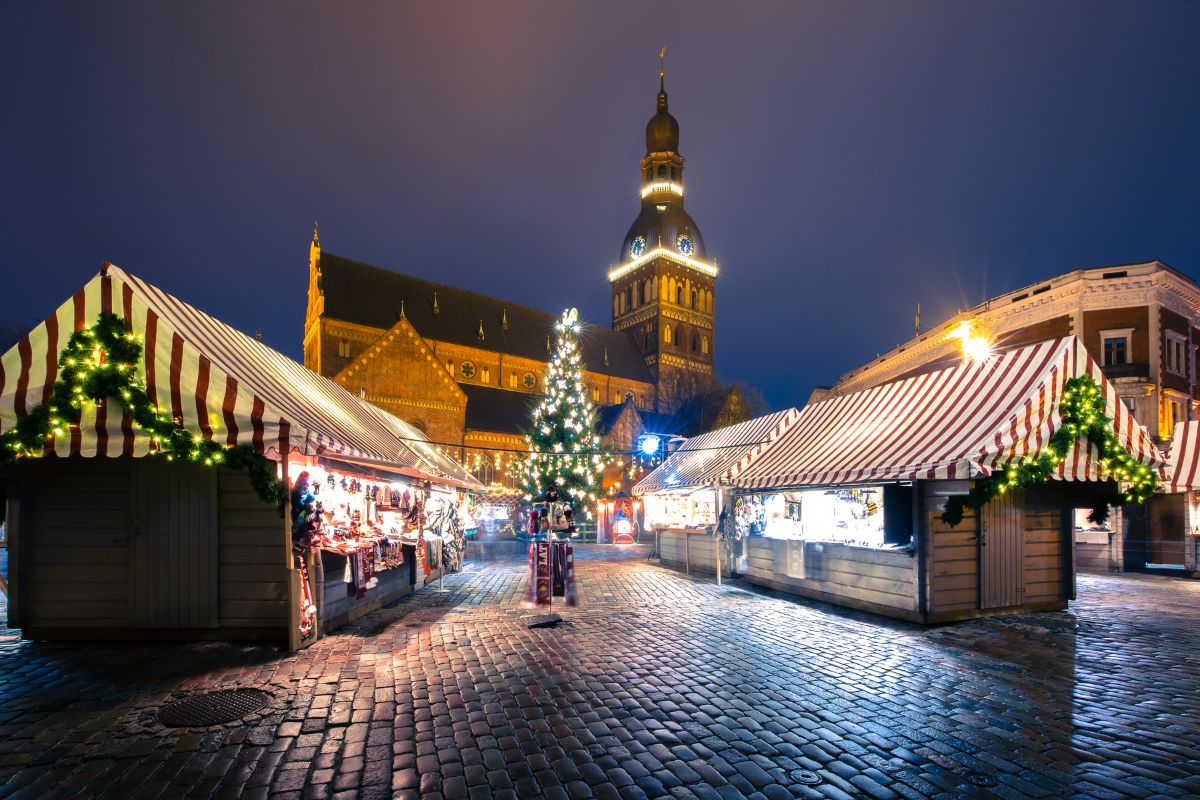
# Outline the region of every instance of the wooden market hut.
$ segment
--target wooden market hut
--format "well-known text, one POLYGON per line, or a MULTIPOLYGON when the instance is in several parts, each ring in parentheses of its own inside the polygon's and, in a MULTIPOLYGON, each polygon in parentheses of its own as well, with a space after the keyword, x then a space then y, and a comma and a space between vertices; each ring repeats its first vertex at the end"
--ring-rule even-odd
MULTIPOLYGON (((266 639, 296 644, 301 590, 289 523, 256 493, 245 472, 153 457, 154 444, 118 403, 86 404, 79 424, 48 441, 43 457, 24 458, 0 472, 5 488, 9 549, 9 624, 31 639, 171 638, 266 639)), ((268 347, 131 274, 108 265, 0 359, 0 431, 6 431, 48 397, 57 378, 59 354, 71 333, 93 325, 101 312, 113 312, 144 342, 145 356, 137 368, 152 402, 190 432, 229 445, 250 445, 257 453, 276 459, 285 484, 305 466, 324 458, 383 471, 400 479, 481 489, 476 481, 416 430, 268 347)), ((397 570, 393 582, 363 601, 377 604, 412 590, 417 570, 397 570)))
POLYGON ((966 494, 973 482, 1044 448, 1062 423, 1059 401, 1069 378, 1088 375, 1100 388, 1118 443, 1142 464, 1160 471, 1165 461, 1145 430, 1135 420, 1078 339, 1067 337, 995 354, 983 362, 965 362, 916 374, 869 389, 810 403, 779 440, 758 457, 732 469, 727 481, 740 497, 786 496, 789 501, 787 527, 802 533, 782 538, 754 535, 745 540, 750 582, 821 600, 923 623, 944 622, 1000 613, 1063 609, 1074 596, 1073 510, 1112 490, 1096 447, 1078 439, 1058 467, 1056 480, 1005 494, 951 527, 940 519, 948 496, 966 494), (852 501, 871 486, 878 501, 863 514, 882 513, 882 530, 873 546, 843 541, 804 516, 809 502, 831 494, 837 502, 852 501))
POLYGON ((1169 563, 1192 575, 1200 574, 1200 419, 1177 423, 1170 445, 1167 470, 1162 493, 1151 499, 1147 513, 1127 522, 1125 553, 1126 569, 1130 568, 1130 539, 1140 539, 1141 559, 1139 566, 1169 563))
MULTIPOLYGON (((735 469, 745 468, 781 438, 799 418, 799 413, 794 407, 698 435, 687 440, 633 488, 633 493, 646 503, 646 526, 653 530, 661 564, 716 574, 718 553, 712 537, 712 529, 728 497, 729 480, 735 469), (659 506, 674 503, 677 508, 667 521, 659 506), (695 497, 701 494, 706 505, 703 513, 697 513, 695 497)), ((722 574, 729 574, 734 564, 734 553, 726 543, 720 553, 722 574)))

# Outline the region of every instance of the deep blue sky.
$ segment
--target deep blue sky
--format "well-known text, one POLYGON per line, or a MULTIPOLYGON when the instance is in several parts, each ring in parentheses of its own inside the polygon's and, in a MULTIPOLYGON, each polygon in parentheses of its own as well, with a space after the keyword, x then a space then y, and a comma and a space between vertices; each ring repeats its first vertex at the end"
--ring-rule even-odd
POLYGON ((269 344, 299 356, 310 226, 319 217, 324 246, 333 252, 549 309, 576 304, 590 321, 608 323, 610 304, 605 275, 635 214, 644 124, 654 109, 658 47, 668 45, 667 84, 687 163, 688 206, 722 268, 717 294, 717 368, 725 376, 760 384, 773 405, 802 404, 811 389, 909 336, 917 302, 928 324, 995 293, 1072 269, 1157 258, 1194 277, 1200 272, 1200 2, 1160 2, 560 3, 284 4, 23 3, 6 8, 3 38, 3 219, 5 275, 0 317, 32 324, 110 260, 248 332, 261 327, 269 344))

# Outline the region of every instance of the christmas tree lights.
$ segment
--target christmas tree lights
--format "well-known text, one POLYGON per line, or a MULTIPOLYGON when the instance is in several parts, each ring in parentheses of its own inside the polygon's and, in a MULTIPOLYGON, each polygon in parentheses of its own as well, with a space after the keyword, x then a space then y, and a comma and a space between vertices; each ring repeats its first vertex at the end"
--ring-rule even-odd
POLYGON ((1143 503, 1151 497, 1159 485, 1158 473, 1129 453, 1113 433, 1112 420, 1104 413, 1105 403, 1099 384, 1087 375, 1066 380, 1059 407, 1062 424, 1036 456, 1026 457, 975 483, 968 494, 949 497, 940 518, 952 528, 960 523, 967 507, 977 511, 992 500, 1013 489, 1032 486, 1050 480, 1077 441, 1082 438, 1099 452, 1099 471, 1118 484, 1118 491, 1101 494, 1095 498, 1089 519, 1098 524, 1105 522, 1109 507, 1143 503))
POLYGON ((582 328, 576 309, 565 310, 555 327, 555 345, 544 383, 545 394, 532 410, 530 426, 525 436, 528 452, 518 465, 526 500, 539 496, 551 484, 556 485, 561 496, 569 500, 575 509, 589 516, 600 489, 600 478, 611 459, 596 431, 597 409, 588 398, 583 376, 584 367, 579 350, 579 339, 582 328))

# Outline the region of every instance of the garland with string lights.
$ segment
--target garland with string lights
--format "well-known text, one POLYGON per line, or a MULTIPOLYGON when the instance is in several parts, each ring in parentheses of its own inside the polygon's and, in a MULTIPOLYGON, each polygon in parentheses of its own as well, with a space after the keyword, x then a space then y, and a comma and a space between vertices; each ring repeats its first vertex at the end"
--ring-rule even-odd
POLYGON ((277 477, 275 463, 245 444, 229 447, 189 432, 169 417, 159 412, 137 374, 137 366, 143 355, 142 343, 119 316, 106 312, 100 314, 95 325, 72 333, 58 360, 59 374, 48 401, 35 407, 17 421, 14 427, 0 435, 0 463, 9 463, 43 454, 48 439, 65 434, 71 426, 79 424, 84 406, 113 398, 152 439, 157 453, 170 460, 179 459, 211 466, 223 465, 247 472, 258 496, 282 511, 289 495, 287 489, 277 477))
POLYGON ((1099 470, 1127 488, 1097 496, 1088 519, 1102 525, 1107 518, 1109 507, 1146 502, 1159 486, 1158 474, 1128 452, 1113 433, 1112 420, 1104 413, 1105 403, 1099 384, 1087 375, 1066 380, 1059 407, 1062 424, 1038 454, 995 472, 986 479, 977 481, 968 494, 949 497, 941 517, 942 521, 953 528, 960 523, 967 508, 978 511, 987 503, 1011 489, 1029 487, 1050 480, 1075 443, 1082 437, 1100 453, 1099 470))

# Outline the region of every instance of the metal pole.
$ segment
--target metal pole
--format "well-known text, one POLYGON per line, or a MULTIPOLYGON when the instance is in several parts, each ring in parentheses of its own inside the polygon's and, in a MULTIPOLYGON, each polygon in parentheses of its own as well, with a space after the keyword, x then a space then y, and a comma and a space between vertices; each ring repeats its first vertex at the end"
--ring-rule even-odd
POLYGON ((444 591, 444 577, 445 571, 444 548, 444 540, 439 532, 439 585, 438 590, 439 592, 444 591))
POLYGON ((683 535, 685 543, 685 574, 690 574, 690 535, 684 530, 683 535))
POLYGON ((714 538, 714 544, 716 563, 716 582, 719 587, 721 584, 721 542, 719 538, 714 538))

